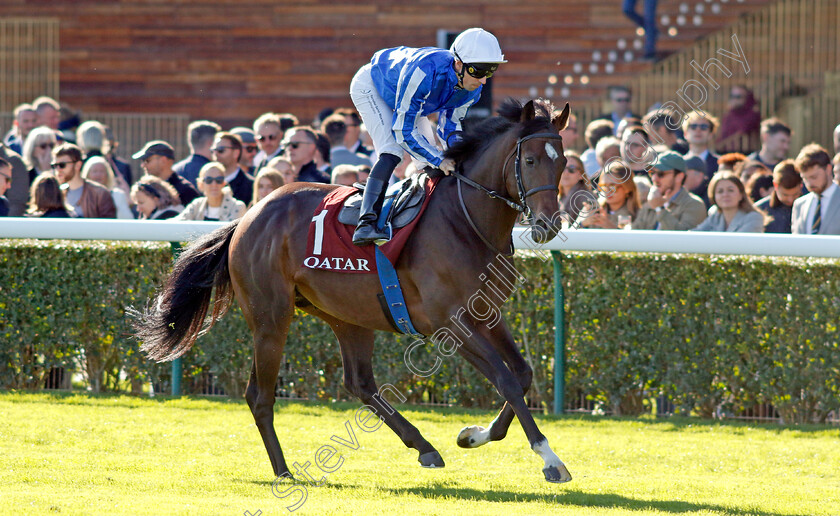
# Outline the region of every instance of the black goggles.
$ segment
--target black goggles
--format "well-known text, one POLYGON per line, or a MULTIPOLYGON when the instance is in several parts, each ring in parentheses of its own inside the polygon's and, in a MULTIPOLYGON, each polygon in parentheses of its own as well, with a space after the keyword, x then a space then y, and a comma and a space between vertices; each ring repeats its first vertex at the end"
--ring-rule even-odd
POLYGON ((472 77, 476 79, 491 78, 499 66, 499 63, 472 63, 468 64, 465 64, 466 72, 472 77))

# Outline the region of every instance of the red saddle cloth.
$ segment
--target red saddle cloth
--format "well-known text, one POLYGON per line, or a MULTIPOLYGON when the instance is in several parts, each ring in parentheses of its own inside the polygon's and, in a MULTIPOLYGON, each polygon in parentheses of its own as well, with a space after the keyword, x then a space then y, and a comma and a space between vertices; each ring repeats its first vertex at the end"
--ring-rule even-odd
MULTIPOLYGON (((306 257, 301 266, 313 269, 349 273, 376 273, 374 245, 357 246, 352 243, 352 237, 356 227, 338 222, 338 215, 345 201, 358 191, 354 188, 342 186, 333 191, 324 198, 314 213, 308 232, 306 257)), ((420 212, 409 224, 395 231, 391 240, 379 247, 392 264, 396 262, 412 231, 424 213, 438 180, 433 179, 426 182, 426 195, 420 212)))

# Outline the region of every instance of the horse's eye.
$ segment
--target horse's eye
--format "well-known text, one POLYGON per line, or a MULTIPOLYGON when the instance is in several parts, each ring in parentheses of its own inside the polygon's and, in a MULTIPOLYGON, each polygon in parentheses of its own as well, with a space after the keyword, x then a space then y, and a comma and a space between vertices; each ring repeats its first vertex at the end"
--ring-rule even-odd
POLYGON ((525 163, 528 165, 534 165, 535 161, 534 158, 530 157, 528 157, 527 159, 526 157, 525 163))

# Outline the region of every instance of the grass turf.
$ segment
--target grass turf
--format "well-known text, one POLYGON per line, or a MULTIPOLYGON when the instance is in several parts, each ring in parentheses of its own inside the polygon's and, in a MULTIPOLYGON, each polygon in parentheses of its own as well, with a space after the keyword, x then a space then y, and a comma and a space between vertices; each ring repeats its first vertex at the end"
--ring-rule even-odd
MULTIPOLYGON (((488 423, 495 415, 485 411, 402 407, 403 413, 438 448, 446 462, 445 470, 421 469, 415 451, 407 449, 385 425, 369 433, 360 430, 353 418, 358 404, 277 403, 275 423, 288 464, 310 462, 309 474, 327 479, 321 487, 310 482, 299 489, 289 480, 274 486, 270 463, 245 402, 186 398, 174 399, 0 392, 0 514, 186 514, 286 515, 305 489, 308 496, 295 514, 580 514, 689 514, 840 515, 840 431, 830 427, 787 427, 710 422, 687 419, 627 419, 574 416, 537 418, 539 426, 575 478, 570 484, 555 485, 543 481, 542 461, 530 451, 521 428, 515 420, 506 439, 474 450, 458 449, 454 438, 464 425, 488 423), (328 443, 338 449, 343 461, 338 469, 326 475, 315 466, 315 452, 328 443), (352 450, 331 439, 333 435, 349 441, 348 420, 360 448, 352 450)), ((334 469, 338 456, 324 462, 334 469)))

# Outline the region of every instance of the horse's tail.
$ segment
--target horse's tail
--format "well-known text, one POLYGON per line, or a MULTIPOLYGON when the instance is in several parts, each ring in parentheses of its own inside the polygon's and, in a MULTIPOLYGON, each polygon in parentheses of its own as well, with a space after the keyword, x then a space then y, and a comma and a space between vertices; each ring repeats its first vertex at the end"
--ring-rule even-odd
POLYGON ((238 225, 236 221, 199 238, 180 255, 162 289, 142 312, 132 308, 128 309, 135 335, 141 343, 140 349, 151 359, 159 362, 178 358, 190 349, 198 337, 209 329, 228 309, 232 301, 232 291, 228 263, 228 252, 233 233, 238 225), (205 319, 211 303, 211 296, 214 286, 216 290, 212 315, 205 329, 205 319))

